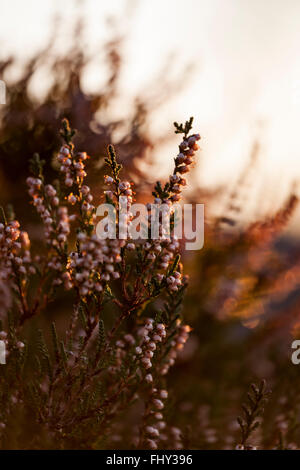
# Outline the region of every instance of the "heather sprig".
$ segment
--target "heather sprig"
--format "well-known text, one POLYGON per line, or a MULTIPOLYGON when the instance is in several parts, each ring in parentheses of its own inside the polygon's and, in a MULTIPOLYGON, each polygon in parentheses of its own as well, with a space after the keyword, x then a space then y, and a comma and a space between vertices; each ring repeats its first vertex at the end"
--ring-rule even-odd
POLYGON ((252 383, 249 391, 247 395, 248 401, 247 403, 242 405, 243 412, 243 416, 237 418, 237 420, 241 430, 241 441, 237 448, 237 449, 241 450, 245 449, 250 450, 254 448, 253 446, 247 444, 247 442, 252 433, 259 427, 260 423, 259 418, 263 413, 265 404, 270 393, 267 389, 266 381, 262 380, 258 386, 252 383))
POLYGON ((187 185, 186 179, 182 177, 182 175, 188 173, 190 169, 190 165, 192 164, 195 153, 199 148, 197 141, 201 140, 200 134, 195 134, 189 135, 192 128, 193 118, 191 117, 184 125, 182 124, 174 123, 175 129, 175 133, 179 134, 183 134, 183 139, 179 146, 179 152, 177 156, 174 160, 175 165, 173 173, 170 177, 168 182, 164 185, 164 188, 159 180, 155 186, 153 194, 155 198, 155 203, 172 203, 180 201, 180 196, 183 187, 187 185))

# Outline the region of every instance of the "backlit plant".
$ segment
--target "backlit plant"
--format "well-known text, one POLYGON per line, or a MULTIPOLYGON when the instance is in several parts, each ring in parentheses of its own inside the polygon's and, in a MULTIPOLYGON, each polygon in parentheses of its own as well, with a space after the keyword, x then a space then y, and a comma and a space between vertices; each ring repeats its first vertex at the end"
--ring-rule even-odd
MULTIPOLYGON (((68 121, 64 119, 61 134, 64 143, 57 155, 60 176, 52 185, 43 178, 43 162, 37 154, 31 161, 31 175, 27 181, 32 204, 39 215, 43 225, 44 248, 31 246, 28 234, 22 230, 12 211, 2 211, 2 221, 0 227, 0 265, 1 303, 8 306, 2 316, 0 338, 5 341, 7 356, 1 371, 0 401, 7 403, 0 411, 2 446, 38 448, 104 448, 112 445, 115 434, 113 430, 123 413, 133 413, 135 424, 131 445, 137 448, 182 447, 181 430, 169 426, 164 417, 164 411, 168 398, 167 375, 189 335, 190 327, 184 324, 180 309, 187 282, 180 259, 178 239, 174 236, 142 240, 100 239, 95 232, 96 222, 96 210, 90 188, 86 182, 86 160, 90 157, 84 152, 77 152, 72 141, 75 132, 70 127, 68 121), (64 291, 68 291, 66 309, 69 313, 68 323, 57 327, 53 321, 50 333, 46 328, 29 328, 49 313, 64 291), (14 423, 28 423, 17 431, 14 423)), ((183 126, 176 123, 176 132, 183 135, 173 173, 166 184, 157 183, 154 192, 154 204, 172 204, 180 200, 181 190, 187 183, 182 175, 188 172, 198 146, 199 134, 191 135, 192 119, 183 126)), ((128 226, 131 222, 130 209, 134 196, 132 184, 121 179, 121 168, 113 147, 108 147, 105 200, 117 209, 120 196, 126 196, 129 209, 128 226)))

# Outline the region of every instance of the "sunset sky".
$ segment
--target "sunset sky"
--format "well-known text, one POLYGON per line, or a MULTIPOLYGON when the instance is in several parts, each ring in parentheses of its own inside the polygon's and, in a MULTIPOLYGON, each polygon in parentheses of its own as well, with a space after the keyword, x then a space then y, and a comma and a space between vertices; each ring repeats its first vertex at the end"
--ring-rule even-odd
MULTIPOLYGON (((123 103, 118 109, 126 110, 126 105, 137 91, 147 90, 168 58, 172 54, 171 77, 180 76, 182 70, 192 64, 194 69, 182 92, 161 109, 151 125, 153 132, 163 129, 170 133, 173 120, 183 120, 191 115, 195 115, 195 125, 202 135, 203 163, 200 169, 205 184, 212 185, 218 183, 231 184, 245 162, 254 139, 259 139, 261 143, 261 157, 256 175, 256 193, 261 199, 262 210, 276 209, 288 193, 292 183, 300 180, 299 136, 300 100, 300 2, 296 0, 209 0, 139 0, 128 2, 121 0, 104 1, 46 0, 0 0, 0 43, 2 56, 14 52, 23 60, 39 49, 48 39, 54 14, 59 12, 64 22, 64 34, 58 38, 58 50, 67 47, 68 33, 79 11, 86 24, 86 52, 95 52, 107 34, 106 21, 107 15, 116 15, 125 38, 124 47, 125 62, 120 86, 123 103)), ((86 89, 91 90, 101 84, 101 72, 91 65, 85 80, 86 89)))

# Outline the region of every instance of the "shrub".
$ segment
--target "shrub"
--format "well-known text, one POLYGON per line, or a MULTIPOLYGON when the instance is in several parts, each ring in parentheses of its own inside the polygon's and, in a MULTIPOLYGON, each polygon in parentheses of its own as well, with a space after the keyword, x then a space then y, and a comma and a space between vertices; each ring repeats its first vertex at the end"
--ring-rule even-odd
MULTIPOLYGON (((27 180, 32 203, 40 217, 44 228, 44 248, 31 246, 28 234, 22 230, 12 211, 2 212, 0 231, 1 304, 8 308, 2 313, 1 338, 5 343, 7 352, 6 365, 2 366, 0 394, 2 447, 7 448, 110 448, 118 438, 123 414, 135 425, 131 440, 124 444, 137 448, 182 448, 181 431, 175 427, 168 427, 164 417, 164 410, 168 402, 167 375, 189 335, 190 327, 184 324, 181 312, 182 299, 188 283, 179 256, 179 243, 174 235, 153 240, 99 239, 95 232, 96 212, 90 188, 86 183, 85 165, 89 155, 76 151, 73 141, 75 131, 70 128, 68 121, 64 119, 61 134, 64 143, 57 155, 60 176, 52 185, 46 181, 43 174, 43 162, 37 153, 31 161, 31 175, 27 180), (50 309, 64 299, 64 291, 68 292, 65 304, 68 322, 65 315, 59 320, 59 332, 55 321, 48 332, 50 309)), ((184 126, 176 124, 176 132, 183 136, 173 174, 165 185, 157 183, 153 192, 155 204, 166 203, 172 209, 173 203, 179 200, 181 191, 186 182, 182 175, 189 171, 200 135, 190 135, 192 124, 191 118, 184 126)), ((131 182, 121 180, 121 166, 118 162, 114 149, 110 144, 106 161, 110 174, 105 176, 105 200, 117 210, 120 196, 126 196, 129 210, 134 196, 131 182)))

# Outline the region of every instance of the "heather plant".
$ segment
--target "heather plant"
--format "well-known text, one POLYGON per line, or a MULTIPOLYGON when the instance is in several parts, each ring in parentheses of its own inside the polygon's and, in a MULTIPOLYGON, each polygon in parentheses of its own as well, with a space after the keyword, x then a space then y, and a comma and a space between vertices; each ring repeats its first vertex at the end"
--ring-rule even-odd
MULTIPOLYGON (((78 150, 74 143, 75 132, 64 119, 61 131, 62 147, 54 156, 58 175, 51 185, 44 173, 44 162, 36 153, 32 159, 27 183, 32 207, 40 217, 43 234, 37 244, 31 244, 28 234, 21 229, 11 206, 1 210, 0 249, 1 340, 6 346, 6 364, 1 364, 1 436, 2 448, 166 449, 294 449, 299 447, 299 403, 297 368, 290 359, 292 338, 299 338, 297 291, 299 283, 299 249, 283 245, 282 232, 296 208, 297 197, 292 193, 284 206, 276 214, 233 231, 234 223, 227 217, 207 222, 205 249, 192 255, 181 252, 180 241, 173 236, 174 218, 170 219, 170 238, 165 238, 159 218, 159 237, 152 240, 150 226, 146 227, 148 235, 145 239, 124 239, 119 236, 125 222, 118 219, 120 199, 127 198, 126 230, 134 221, 130 209, 138 196, 132 183, 122 177, 122 167, 113 146, 109 145, 105 161, 104 190, 99 201, 113 206, 117 223, 115 239, 99 237, 97 210, 88 181, 88 154, 78 150), (240 404, 250 383, 258 380, 260 385, 252 385, 240 419, 240 404), (186 269, 192 277, 188 290, 186 269), (184 317, 181 310, 184 297, 184 317)), ((175 123, 175 130, 182 138, 174 164, 174 171, 166 184, 156 182, 151 206, 168 205, 172 214, 186 184, 185 175, 192 165, 200 136, 191 134, 192 119, 183 125, 175 123)))
MULTIPOLYGON (((190 327, 184 324, 180 309, 187 284, 179 254, 179 242, 172 233, 172 223, 169 239, 160 231, 157 239, 135 240, 118 238, 121 221, 117 220, 117 238, 99 238, 96 233, 96 210, 90 188, 86 182, 85 164, 89 156, 84 152, 77 152, 73 142, 75 131, 71 129, 68 121, 64 119, 61 134, 64 143, 57 155, 60 177, 52 184, 46 181, 43 174, 44 161, 36 153, 31 161, 31 176, 26 178, 32 203, 41 220, 44 230, 44 249, 31 246, 28 234, 22 230, 12 211, 2 212, 0 231, 2 304, 8 306, 1 319, 1 338, 6 344, 6 360, 1 377, 1 408, 2 447, 31 448, 102 448, 111 446, 115 435, 112 427, 117 425, 123 413, 133 413, 136 426, 130 445, 137 448, 182 447, 181 431, 175 427, 169 428, 164 416, 164 409, 168 400, 167 375, 189 336, 190 327), (48 333, 49 306, 60 300, 63 291, 68 291, 66 307, 69 320, 58 328, 54 321, 48 333), (45 316, 44 328, 36 328, 37 318, 45 316), (26 421, 26 430, 19 424, 26 421)), ((182 175, 188 172, 198 147, 199 134, 191 135, 192 118, 183 126, 175 123, 176 131, 183 136, 173 173, 166 184, 157 183, 153 192, 155 205, 168 204, 172 213, 172 205, 180 199, 180 193, 186 182, 182 175)), ((120 196, 126 197, 129 211, 127 226, 133 221, 130 209, 134 195, 131 182, 121 179, 121 169, 114 148, 110 144, 105 162, 110 173, 104 176, 108 188, 104 193, 106 203, 110 203, 117 212, 120 196)))
MULTIPOLYGON (((192 121, 175 125, 175 133, 182 137, 174 164, 174 171, 166 185, 157 182, 149 199, 152 171, 142 172, 138 164, 170 137, 166 134, 152 140, 146 127, 149 112, 169 97, 175 83, 160 88, 151 96, 144 93, 134 101, 127 119, 112 119, 108 112, 110 103, 117 97, 122 63, 122 42, 117 34, 103 46, 108 78, 99 93, 87 94, 82 85, 84 70, 89 61, 81 47, 79 27, 70 51, 58 58, 50 46, 27 63, 20 78, 8 83, 7 103, 1 106, 0 194, 5 210, 1 210, 0 249, 0 339, 6 347, 6 364, 0 364, 1 448, 170 449, 298 449, 300 440, 300 405, 298 368, 291 361, 291 342, 299 337, 299 241, 284 232, 299 203, 294 186, 281 209, 258 220, 240 224, 240 217, 252 196, 251 187, 259 175, 256 165, 260 155, 259 143, 255 142, 248 163, 234 187, 207 190, 199 183, 187 193, 189 202, 205 202, 206 223, 204 250, 184 253, 180 240, 154 240, 149 236, 142 240, 98 239, 98 203, 110 204, 117 215, 120 198, 126 198, 129 217, 125 224, 126 230, 134 222, 130 215, 132 203, 146 200, 157 206, 168 205, 172 214, 181 196, 200 135, 190 135, 192 121), (47 66, 54 81, 44 98, 38 101, 30 92, 30 84, 39 68, 47 66), (265 402, 257 385, 252 387, 239 424, 240 406, 251 383, 265 380, 272 393, 265 402), (31 203, 24 195, 29 160, 31 174, 27 181, 31 203), (60 135, 61 116, 67 116, 77 132, 64 120, 60 135), (12 202, 22 225, 21 229, 13 208, 8 202, 12 202), (211 207, 217 201, 219 218, 211 207), (168 89, 168 97, 160 92, 162 88, 168 89), (263 417, 256 417, 264 407, 263 417)), ((15 60, 1 61, 0 72, 5 78, 15 60)), ((125 228, 117 218, 117 234, 125 228)))

